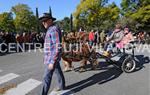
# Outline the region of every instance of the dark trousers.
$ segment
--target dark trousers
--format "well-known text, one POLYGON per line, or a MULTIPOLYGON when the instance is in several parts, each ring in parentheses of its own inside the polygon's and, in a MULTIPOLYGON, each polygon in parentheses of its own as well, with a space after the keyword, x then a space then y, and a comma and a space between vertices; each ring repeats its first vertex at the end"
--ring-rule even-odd
POLYGON ((58 61, 55 65, 53 70, 49 70, 48 67, 48 65, 46 65, 44 76, 43 80, 42 95, 47 95, 50 87, 53 74, 55 71, 56 76, 57 74, 58 87, 63 90, 65 87, 65 79, 63 73, 61 69, 60 64, 58 61))

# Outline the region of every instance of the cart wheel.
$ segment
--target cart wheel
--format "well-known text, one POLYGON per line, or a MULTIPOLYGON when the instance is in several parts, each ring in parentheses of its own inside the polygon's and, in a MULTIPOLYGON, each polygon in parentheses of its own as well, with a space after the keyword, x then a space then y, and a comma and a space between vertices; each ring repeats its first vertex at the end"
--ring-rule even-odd
POLYGON ((126 57, 122 64, 121 68, 123 69, 121 70, 127 73, 130 73, 134 71, 136 67, 136 63, 132 56, 127 56, 129 57, 126 57))

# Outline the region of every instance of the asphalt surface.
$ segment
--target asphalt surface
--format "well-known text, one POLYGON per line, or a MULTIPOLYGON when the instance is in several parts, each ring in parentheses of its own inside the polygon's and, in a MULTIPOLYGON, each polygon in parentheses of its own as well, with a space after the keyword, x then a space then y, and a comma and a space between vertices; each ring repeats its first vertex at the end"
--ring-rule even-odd
MULTIPOLYGON (((136 71, 131 73, 126 73, 122 72, 118 69, 115 67, 111 65, 109 65, 101 60, 99 60, 101 69, 97 70, 89 70, 85 72, 81 73, 73 71, 69 72, 65 72, 64 74, 66 81, 66 85, 68 89, 66 93, 62 95, 69 95, 69 93, 73 94, 74 95, 150 95, 150 62, 149 58, 150 54, 148 49, 147 48, 148 51, 137 52, 136 55, 136 59, 138 67, 136 71)), ((1 77, 10 73, 16 74, 20 76, 7 82, 0 84, 0 87, 4 87, 7 85, 12 84, 16 84, 18 85, 27 80, 32 79, 36 80, 40 82, 42 81, 43 74, 44 72, 43 55, 44 54, 39 51, 35 52, 33 51, 29 52, 19 53, 8 54, 1 56, 0 57, 0 77, 1 77)), ((40 95, 41 91, 41 84, 36 87, 27 93, 27 95, 40 95)), ((56 77, 54 74, 49 94, 52 90, 56 85, 56 77)), ((79 67, 79 62, 77 62, 73 64, 76 68, 79 67)), ((53 95, 55 94, 50 94, 53 95)))

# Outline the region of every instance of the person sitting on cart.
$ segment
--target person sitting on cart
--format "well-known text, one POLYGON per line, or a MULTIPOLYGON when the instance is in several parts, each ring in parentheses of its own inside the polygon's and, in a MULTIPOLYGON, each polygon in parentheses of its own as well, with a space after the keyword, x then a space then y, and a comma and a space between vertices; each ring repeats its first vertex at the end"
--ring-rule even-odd
POLYGON ((103 55, 108 57, 111 56, 112 49, 114 48, 116 43, 118 43, 123 39, 124 35, 124 30, 123 32, 122 28, 120 24, 116 24, 115 28, 111 35, 108 37, 107 37, 105 46, 104 47, 104 51, 103 55))
POLYGON ((118 43, 116 43, 116 47, 120 49, 124 48, 126 45, 135 40, 134 39, 134 38, 131 32, 127 26, 124 28, 124 36, 122 40, 118 43))

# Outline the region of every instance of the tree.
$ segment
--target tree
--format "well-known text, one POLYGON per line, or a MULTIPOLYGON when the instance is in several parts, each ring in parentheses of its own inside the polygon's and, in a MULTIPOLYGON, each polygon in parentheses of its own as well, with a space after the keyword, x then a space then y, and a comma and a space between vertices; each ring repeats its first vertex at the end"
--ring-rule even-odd
MULTIPOLYGON (((119 9, 116 5, 117 4, 113 3, 109 5, 107 5, 108 0, 81 0, 80 4, 77 7, 76 11, 74 13, 75 20, 74 23, 76 27, 76 28, 80 27, 81 24, 85 29, 89 29, 88 30, 92 28, 101 29, 108 28, 103 26, 107 26, 108 23, 106 22, 112 21, 110 22, 115 22, 119 17, 120 10, 119 9)), ((109 26, 111 26, 110 24, 109 26)))
POLYGON ((119 19, 120 10, 114 2, 113 3, 106 6, 100 9, 102 10, 99 11, 99 15, 101 18, 101 24, 100 29, 105 30, 113 29, 115 25, 116 24, 118 19, 119 19))
POLYGON ((149 24, 150 20, 150 5, 149 5, 142 7, 137 10, 138 11, 134 13, 130 16, 133 20, 138 21, 139 27, 138 27, 141 31, 141 29, 146 30, 150 29, 150 22, 149 24))
POLYGON ((50 16, 52 16, 52 11, 50 6, 49 9, 50 16))
POLYGON ((36 8, 36 13, 37 25, 37 30, 39 33, 40 29, 40 24, 39 19, 38 21, 39 15, 38 8, 36 8))
POLYGON ((19 4, 17 5, 12 7, 11 11, 15 14, 15 18, 14 22, 15 26, 18 31, 27 31, 36 30, 37 24, 37 19, 33 14, 33 13, 29 7, 27 6, 29 5, 23 4, 19 4))
POLYGON ((56 22, 60 28, 64 30, 64 32, 69 32, 70 30, 70 18, 68 17, 64 17, 64 19, 56 22))
POLYGON ((73 17, 71 13, 70 18, 70 31, 73 31, 73 17))
POLYGON ((15 27, 13 21, 13 17, 11 12, 9 12, 11 13, 5 12, 1 14, 0 15, 0 29, 5 31, 8 32, 14 32, 15 31, 15 27))
MULTIPOLYGON (((129 27, 133 27, 131 25, 135 24, 134 25, 134 30, 138 30, 136 29, 141 30, 141 29, 144 30, 148 30, 150 27, 149 20, 150 22, 150 1, 148 0, 123 0, 121 4, 122 10, 122 14, 124 17, 125 18, 131 19, 132 21, 132 23, 128 24, 131 26, 129 27)), ((130 23, 128 22, 128 20, 126 24, 130 23)))

